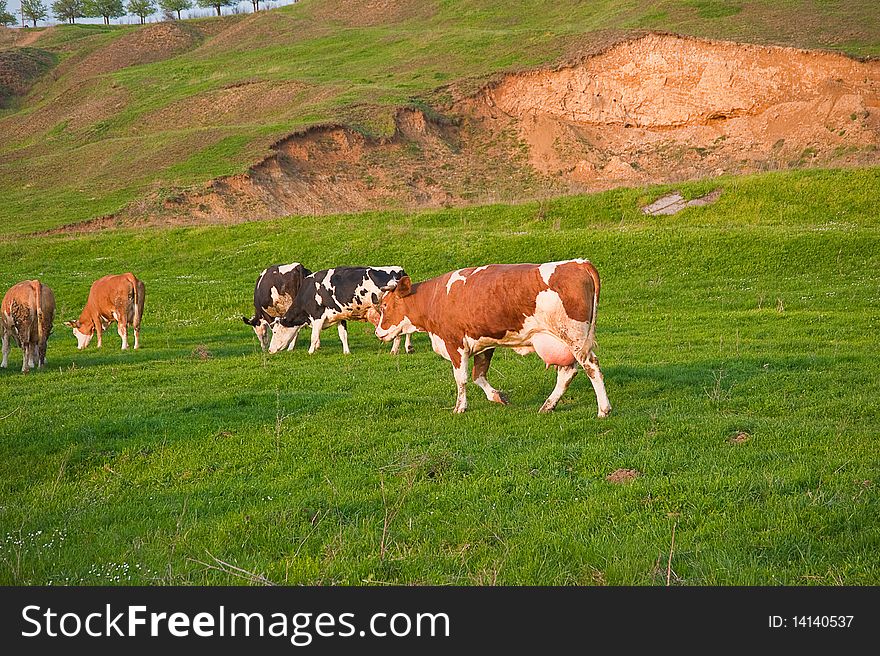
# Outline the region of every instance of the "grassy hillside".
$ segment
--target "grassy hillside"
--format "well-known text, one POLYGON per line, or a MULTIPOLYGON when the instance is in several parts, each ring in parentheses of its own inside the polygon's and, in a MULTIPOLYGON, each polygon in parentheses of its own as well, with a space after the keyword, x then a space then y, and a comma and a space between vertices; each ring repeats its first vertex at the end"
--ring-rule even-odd
MULTIPOLYGON (((3 286, 35 274, 55 289, 59 305, 47 371, 21 376, 17 349, 0 381, 0 584, 241 583, 219 560, 283 583, 665 584, 673 528, 672 581, 677 584, 877 584, 880 579, 880 465, 875 444, 880 426, 880 381, 876 374, 880 255, 879 168, 862 171, 771 174, 717 182, 725 190, 718 203, 670 217, 645 218, 636 208, 664 190, 620 191, 535 204, 423 213, 299 218, 235 226, 104 233, 81 237, 13 238, 0 243, 3 286), (454 385, 449 365, 430 352, 425 336, 416 336, 417 355, 392 357, 361 324, 352 327, 352 355, 344 358, 334 331, 325 334, 321 351, 263 356, 239 315, 247 313, 254 278, 266 263, 300 260, 315 268, 344 263, 402 264, 419 279, 465 265, 493 262, 546 261, 575 256, 591 258, 604 278, 598 328, 599 352, 615 414, 597 421, 594 394, 582 374, 550 417, 536 414, 554 381, 536 358, 498 353, 489 376, 513 398, 508 408, 492 405, 471 385, 469 412, 453 417, 454 385), (147 292, 142 351, 121 353, 114 333, 101 351, 79 352, 61 321, 77 315, 93 278, 128 268, 145 279, 147 292), (619 468, 641 472, 631 483, 615 484, 605 478, 619 468)), ((711 188, 686 184, 688 196, 711 188)))
POLYGON ((393 129, 392 108, 417 101, 437 105, 504 70, 528 68, 577 56, 635 29, 660 29, 707 37, 834 49, 860 56, 880 54, 880 29, 873 0, 758 0, 740 3, 711 0, 669 0, 649 3, 624 0, 503 2, 499 0, 397 0, 392 2, 304 0, 291 6, 255 15, 136 27, 59 26, 46 31, 27 46, 59 60, 59 64, 10 109, 0 111, 0 230, 7 234, 41 230, 112 212, 145 193, 162 194, 173 187, 201 184, 215 176, 244 171, 279 138, 312 124, 341 121, 369 134, 386 135, 393 129))

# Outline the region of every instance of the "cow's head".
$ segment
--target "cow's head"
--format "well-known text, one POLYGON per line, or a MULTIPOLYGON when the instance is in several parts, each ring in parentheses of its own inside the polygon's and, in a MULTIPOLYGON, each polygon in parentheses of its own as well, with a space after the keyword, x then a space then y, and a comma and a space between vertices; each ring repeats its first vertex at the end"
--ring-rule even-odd
POLYGON ((384 293, 379 305, 379 319, 376 325, 376 336, 383 341, 390 341, 401 334, 418 332, 407 315, 407 307, 406 298, 411 294, 412 284, 410 276, 405 276, 398 280, 393 280, 386 286, 381 288, 384 293))
POLYGON ((243 316, 242 317, 243 322, 253 327, 253 329, 260 343, 261 349, 266 350, 269 345, 270 340, 269 329, 269 323, 265 319, 255 317, 251 319, 243 316))
POLYGON ((285 316, 277 319, 271 324, 272 335, 268 350, 271 355, 287 348, 296 337, 301 329, 305 325, 310 321, 307 313, 292 307, 285 316))
POLYGON ((71 321, 66 321, 64 325, 73 328, 73 333, 77 340, 78 344, 78 350, 81 350, 87 347, 91 340, 94 334, 94 326, 90 324, 89 326, 84 326, 81 320, 71 321))

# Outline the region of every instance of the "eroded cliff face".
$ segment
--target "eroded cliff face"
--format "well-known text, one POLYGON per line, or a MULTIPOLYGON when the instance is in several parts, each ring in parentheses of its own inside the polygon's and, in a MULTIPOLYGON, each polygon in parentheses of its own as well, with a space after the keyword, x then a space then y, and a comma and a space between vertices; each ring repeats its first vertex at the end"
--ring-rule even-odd
POLYGON ((529 148, 531 165, 541 173, 563 176, 594 189, 626 181, 657 182, 686 179, 725 172, 742 172, 815 163, 858 163, 877 160, 877 147, 880 142, 880 63, 858 61, 834 54, 651 34, 616 46, 571 68, 510 75, 462 104, 468 112, 483 119, 490 131, 512 126, 529 148))
POLYGON ((430 116, 415 108, 398 110, 393 137, 373 139, 343 125, 319 126, 283 139, 274 146, 272 154, 243 174, 216 179, 203 188, 134 207, 127 217, 140 222, 233 222, 292 214, 326 214, 386 208, 413 208, 527 200, 535 197, 605 189, 621 185, 672 182, 736 173, 805 166, 854 166, 880 163, 880 61, 861 62, 836 54, 650 34, 619 43, 570 67, 511 74, 430 116))

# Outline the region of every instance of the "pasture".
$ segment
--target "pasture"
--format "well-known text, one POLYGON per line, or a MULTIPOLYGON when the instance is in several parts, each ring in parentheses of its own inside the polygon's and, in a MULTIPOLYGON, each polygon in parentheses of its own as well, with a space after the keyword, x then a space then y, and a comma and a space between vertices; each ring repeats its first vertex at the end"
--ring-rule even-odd
POLYGON ((54 289, 59 304, 46 370, 20 375, 20 349, 0 376, 0 584, 485 584, 790 585, 877 584, 880 580, 880 456, 880 381, 876 370, 880 349, 880 169, 775 173, 676 186, 691 197, 720 186, 719 202, 668 217, 644 217, 637 208, 672 187, 626 190, 510 206, 287 219, 233 226, 121 231, 0 240, 3 287, 35 275, 54 289), (498 350, 489 377, 511 396, 511 406, 497 407, 469 384, 469 411, 453 417, 454 387, 450 365, 431 352, 426 336, 415 336, 416 355, 392 357, 366 324, 350 324, 351 356, 343 356, 335 330, 325 331, 319 353, 308 357, 303 334, 296 352, 265 356, 240 315, 250 315, 253 283, 264 265, 297 260, 314 269, 340 264, 403 265, 417 281, 463 266, 492 262, 549 261, 572 257, 590 258, 602 276, 597 348, 614 413, 599 421, 590 382, 581 372, 553 415, 536 413, 556 379, 537 358, 498 350), (113 329, 101 350, 76 351, 74 338, 60 322, 77 316, 94 278, 130 270, 146 282, 142 350, 122 353, 113 329), (620 484, 606 477, 622 468, 639 474, 620 484))

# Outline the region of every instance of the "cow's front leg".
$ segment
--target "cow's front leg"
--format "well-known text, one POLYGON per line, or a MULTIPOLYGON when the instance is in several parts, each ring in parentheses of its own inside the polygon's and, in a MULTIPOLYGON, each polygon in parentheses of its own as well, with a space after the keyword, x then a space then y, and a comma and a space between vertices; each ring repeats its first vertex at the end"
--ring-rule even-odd
POLYGON ((399 353, 400 343, 400 336, 398 335, 393 339, 392 346, 390 353, 393 355, 397 355, 399 353))
POLYGON ((407 333, 405 336, 405 351, 408 355, 414 353, 414 349, 411 345, 411 333, 407 333))
POLYGON ((310 347, 308 353, 313 354, 320 346, 320 333, 323 328, 324 318, 320 318, 312 321, 312 330, 310 347))
POLYGON ((474 382, 482 389, 490 401, 504 405, 508 404, 508 398, 506 394, 494 388, 487 380, 487 374, 495 348, 481 352, 474 357, 473 376, 474 382))
POLYGON ((9 339, 9 335, 4 326, 2 329, 2 363, 0 363, 0 367, 7 368, 8 364, 8 358, 10 347, 9 339))
POLYGON ((340 340, 342 344, 344 354, 350 355, 350 351, 348 341, 347 324, 348 323, 344 320, 338 323, 338 332, 340 340))
POLYGON ((103 327, 100 315, 96 319, 94 323, 94 328, 96 332, 97 342, 97 348, 102 348, 102 337, 103 327))
POLYGON ((453 358, 453 372, 457 386, 457 402, 452 412, 457 414, 465 412, 467 408, 466 385, 468 378, 468 355, 463 349, 459 349, 457 353, 453 352, 458 358, 458 365, 453 358))
POLYGON ((293 351, 295 347, 298 335, 303 326, 296 326, 294 330, 293 338, 292 338, 290 343, 288 347, 287 346, 287 351, 293 351))

